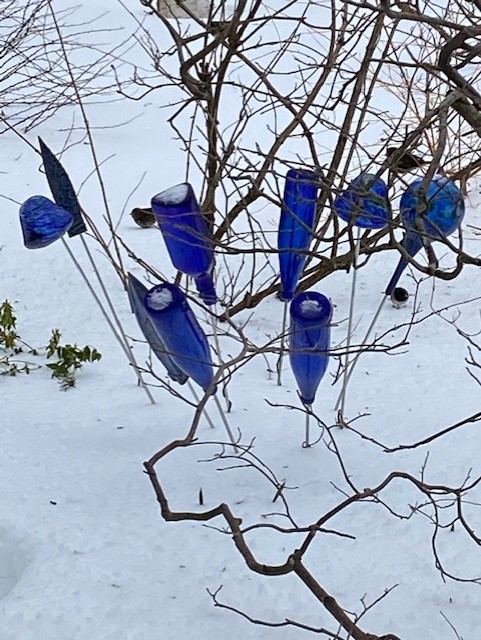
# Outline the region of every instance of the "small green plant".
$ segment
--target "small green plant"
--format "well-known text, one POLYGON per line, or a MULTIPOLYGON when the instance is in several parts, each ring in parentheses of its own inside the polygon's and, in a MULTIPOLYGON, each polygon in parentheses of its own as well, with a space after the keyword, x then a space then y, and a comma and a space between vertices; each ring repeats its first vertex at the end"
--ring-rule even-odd
POLYGON ((9 301, 5 300, 0 306, 0 350, 6 353, 0 357, 0 375, 7 375, 14 376, 21 372, 29 374, 32 368, 39 367, 37 365, 17 359, 12 359, 12 356, 16 356, 26 350, 32 355, 38 355, 37 351, 28 345, 22 340, 17 332, 16 323, 17 322, 13 307, 9 301))
MULTIPOLYGON (((17 328, 17 321, 12 304, 6 299, 0 306, 0 375, 16 376, 19 372, 29 374, 33 368, 41 368, 42 364, 24 361, 17 358, 20 353, 26 352, 33 356, 39 356, 39 351, 33 348, 20 338, 17 328)), ((52 336, 46 348, 46 359, 57 358, 54 362, 45 364, 52 372, 52 377, 57 379, 64 390, 74 386, 76 381, 75 373, 86 362, 94 362, 100 360, 102 356, 95 348, 88 346, 81 348, 71 344, 60 345, 61 332, 57 329, 52 330, 52 336)))
POLYGON ((5 300, 0 306, 0 347, 11 351, 16 354, 26 351, 32 355, 38 355, 38 351, 21 339, 16 329, 16 324, 17 320, 14 311, 13 307, 9 301, 5 300))
POLYGON ((21 347, 17 346, 18 335, 16 331, 16 317, 11 303, 7 300, 5 300, 0 307, 0 343, 4 348, 13 350, 16 353, 22 351, 21 347))
POLYGON ((85 362, 94 362, 100 360, 102 356, 95 348, 88 346, 80 348, 75 345, 60 345, 61 332, 57 329, 52 331, 52 336, 47 346, 47 359, 51 358, 55 356, 57 360, 51 363, 47 363, 47 367, 52 370, 52 377, 58 379, 63 389, 67 389, 71 387, 75 386, 75 372, 82 367, 85 362))

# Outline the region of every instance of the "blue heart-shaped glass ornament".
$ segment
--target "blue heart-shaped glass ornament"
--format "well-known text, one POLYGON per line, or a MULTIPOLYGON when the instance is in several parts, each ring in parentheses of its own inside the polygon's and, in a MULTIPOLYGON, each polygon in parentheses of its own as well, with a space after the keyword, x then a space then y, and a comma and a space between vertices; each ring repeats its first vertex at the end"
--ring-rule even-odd
POLYGON ((388 225, 389 215, 389 209, 387 195, 388 191, 386 183, 380 178, 376 178, 375 174, 363 173, 354 179, 344 191, 337 196, 334 203, 334 209, 337 216, 346 222, 351 222, 356 226, 368 229, 380 229, 388 225))
POLYGON ((73 215, 44 196, 32 196, 21 205, 19 213, 25 247, 29 249, 33 249, 45 247, 51 244, 61 237, 71 227, 73 220, 73 215))

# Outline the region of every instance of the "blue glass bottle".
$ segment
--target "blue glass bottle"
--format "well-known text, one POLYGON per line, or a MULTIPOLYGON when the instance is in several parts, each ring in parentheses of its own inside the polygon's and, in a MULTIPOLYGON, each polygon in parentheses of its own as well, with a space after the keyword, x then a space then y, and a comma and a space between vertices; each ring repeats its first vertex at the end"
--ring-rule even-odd
POLYGON ((295 376, 302 402, 309 407, 313 404, 319 384, 328 366, 330 342, 330 325, 332 317, 332 305, 329 299, 320 293, 307 291, 296 296, 292 301, 290 307, 290 315, 291 319, 290 330, 289 356, 292 370, 295 376))
POLYGON ((188 376, 177 366, 168 353, 160 335, 157 332, 154 324, 150 318, 144 305, 144 300, 149 290, 132 274, 128 272, 127 290, 132 310, 135 315, 140 328, 154 353, 164 366, 170 378, 182 385, 187 382, 188 376))
POLYGON ((209 305, 215 304, 217 300, 213 278, 214 255, 211 236, 205 217, 201 212, 192 186, 188 183, 182 183, 163 191, 152 198, 151 205, 158 224, 161 231, 174 267, 185 274, 194 278, 199 293, 204 302, 209 305))
POLYGON ((302 169, 290 169, 286 176, 282 207, 278 233, 278 242, 281 283, 280 297, 284 300, 291 300, 294 295, 298 281, 303 269, 314 229, 319 185, 319 179, 316 173, 302 169))
POLYGON ((149 290, 145 297, 144 302, 145 309, 164 345, 167 352, 174 362, 184 373, 195 381, 205 392, 209 389, 213 392, 212 386, 214 374, 210 348, 206 336, 192 311, 182 290, 176 285, 165 283, 156 286, 149 290))

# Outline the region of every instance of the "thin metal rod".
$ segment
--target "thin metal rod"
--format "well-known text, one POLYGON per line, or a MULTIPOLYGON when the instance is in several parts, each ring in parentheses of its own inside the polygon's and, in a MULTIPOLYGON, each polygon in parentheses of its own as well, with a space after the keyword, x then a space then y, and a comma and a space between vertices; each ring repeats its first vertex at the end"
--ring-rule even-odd
MULTIPOLYGON (((196 392, 194 387, 190 381, 191 380, 187 380, 187 385, 198 405, 200 403, 200 399, 196 392)), ((215 426, 207 411, 205 407, 204 406, 203 412, 206 419, 208 423, 211 428, 215 428, 215 426)))
POLYGON ((348 380, 349 356, 349 350, 351 345, 355 300, 357 281, 357 268, 358 264, 361 240, 361 228, 357 226, 357 233, 354 252, 353 267, 349 312, 347 333, 346 346, 346 354, 344 364, 344 368, 343 383, 341 391, 341 415, 344 415, 344 411, 345 405, 348 380))
POLYGON ((106 288, 89 248, 82 234, 80 238, 83 246, 93 270, 96 276, 104 296, 112 315, 125 346, 125 351, 128 358, 136 373, 140 385, 144 387, 152 403, 156 403, 147 387, 132 350, 128 342, 128 340, 122 325, 119 319, 107 289, 106 288))
POLYGON ((224 425, 229 438, 235 452, 238 453, 239 449, 236 445, 232 432, 228 423, 221 404, 217 396, 218 395, 214 395, 214 400, 217 406, 219 413, 224 425))
POLYGON ((277 385, 282 387, 282 367, 284 351, 286 334, 287 326, 287 319, 288 301, 285 301, 284 308, 282 325, 281 336, 280 352, 277 364, 277 385))
POLYGON ((303 443, 302 444, 303 448, 308 448, 311 446, 310 439, 310 418, 312 411, 312 405, 306 405, 305 408, 306 408, 305 427, 305 439, 303 443))
MULTIPOLYGON (((210 315, 210 318, 213 331, 213 335, 217 353, 219 365, 221 366, 224 364, 221 356, 221 352, 217 319, 218 315, 218 307, 217 302, 214 306, 214 315, 210 315)), ((225 386, 222 391, 226 404, 226 410, 229 414, 231 407, 231 402, 228 393, 227 387, 225 386)))
POLYGON ((112 323, 102 303, 79 262, 77 260, 64 238, 61 238, 62 242, 69 255, 84 281, 97 304, 103 316, 129 361, 133 366, 135 372, 139 382, 143 388, 152 404, 156 404, 154 399, 150 391, 143 380, 137 366, 132 360, 132 352, 125 344, 112 323))
MULTIPOLYGON (((384 295, 382 300, 374 317, 362 341, 362 344, 366 344, 375 326, 383 308, 388 296, 384 295)), ((359 351, 353 359, 350 364, 349 371, 347 377, 347 384, 348 384, 362 351, 359 351)), ((342 399, 342 389, 335 406, 336 412, 338 408, 342 399)))

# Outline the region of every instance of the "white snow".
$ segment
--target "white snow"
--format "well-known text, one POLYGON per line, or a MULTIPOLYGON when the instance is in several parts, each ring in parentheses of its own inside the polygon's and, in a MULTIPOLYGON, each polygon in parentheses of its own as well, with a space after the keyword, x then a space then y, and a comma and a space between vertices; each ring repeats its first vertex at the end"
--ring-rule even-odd
MULTIPOLYGON (((20 338, 43 351, 55 326, 61 328, 63 342, 94 345, 104 357, 78 371, 76 387, 63 393, 45 367, 26 375, 0 376, 2 402, 0 434, 0 640, 225 640, 305 640, 328 637, 291 627, 259 628, 231 611, 215 607, 207 591, 219 591, 219 600, 256 618, 278 623, 293 618, 305 624, 338 631, 333 619, 294 575, 266 578, 249 570, 220 518, 207 522, 165 522, 142 462, 189 431, 196 407, 189 389, 172 384, 172 394, 160 363, 151 363, 160 380, 147 376, 157 404, 151 405, 61 241, 36 252, 23 248, 17 205, 34 193, 50 194, 36 154, 21 138, 9 132, 2 134, 0 261, 0 302, 8 297, 14 306, 20 338)), ((283 303, 271 296, 259 306, 234 317, 252 344, 266 345, 265 352, 234 371, 228 387, 233 406, 229 423, 285 488, 290 518, 305 527, 352 495, 351 482, 362 491, 398 471, 435 485, 461 486, 481 475, 481 428, 476 419, 419 447, 386 452, 421 440, 480 411, 480 386, 467 370, 468 344, 462 333, 479 345, 479 268, 467 266, 455 281, 435 280, 406 272, 399 283, 412 294, 402 310, 385 304, 375 332, 388 351, 364 353, 348 387, 346 411, 353 427, 322 429, 311 419, 311 432, 321 439, 312 449, 302 449, 304 414, 289 409, 300 405, 287 357, 284 361, 283 387, 272 376, 278 358, 272 348, 281 329, 283 303)), ((453 640, 456 636, 446 618, 464 640, 477 640, 481 626, 480 585, 441 578, 432 554, 433 518, 439 517, 442 525, 436 541, 444 567, 465 579, 481 575, 480 546, 466 536, 447 501, 436 515, 425 495, 400 477, 379 498, 352 506, 328 522, 306 554, 307 569, 344 608, 361 616, 359 623, 367 633, 396 634, 402 640, 453 640)), ((176 275, 158 234, 131 224, 128 208, 145 205, 165 185, 188 179, 199 194, 203 182, 192 161, 187 177, 185 145, 166 122, 178 108, 179 89, 172 87, 164 93, 150 92, 139 101, 87 100, 86 106, 116 232, 132 251, 122 254, 125 268, 145 283, 156 281, 139 260, 172 283, 176 275)), ((282 531, 292 528, 267 471, 217 457, 225 434, 212 400, 206 405, 216 429, 201 420, 196 445, 172 453, 156 466, 173 511, 201 511, 227 502, 246 528, 261 523, 245 536, 260 563, 284 563, 305 537, 282 531), (198 504, 201 487, 205 506, 198 504)), ((38 133, 61 158, 80 194, 81 203, 107 238, 99 189, 79 110, 68 105, 23 134, 35 146, 38 133)), ((399 257, 396 252, 375 254, 357 273, 358 290, 352 345, 360 345, 399 257)), ((150 355, 130 308, 123 284, 92 237, 85 236, 140 367, 146 368, 150 355)), ((82 34, 78 24, 105 10, 104 25, 115 44, 139 27, 118 2, 85 2, 71 19, 76 39, 91 38, 97 43, 84 53, 91 57, 108 39, 90 23, 82 34)), ((219 294, 245 296, 252 273, 266 280, 259 253, 237 257, 220 253, 216 265, 219 294)), ((346 337, 351 275, 338 271, 314 287, 333 301, 332 344, 342 350, 346 337)), ((333 425, 340 383, 333 384, 338 362, 333 357, 312 409, 326 425, 333 425)), ((464 248, 478 256, 481 219, 480 185, 473 184, 467 203, 464 248)), ((481 536, 480 488, 475 486, 462 504, 475 535, 481 536)), ((266 202, 252 208, 253 218, 275 238, 278 207, 266 202)), ((136 2, 129 2, 133 12, 158 38, 159 47, 168 39, 157 20, 136 2)), ((78 238, 65 239, 99 295, 102 291, 78 238)), ((271 141, 268 125, 256 121, 249 136, 265 155, 271 141)), ((231 328, 222 324, 219 339, 224 360, 236 355, 240 340, 222 334, 231 328)), ((328 126, 315 139, 325 164, 333 153, 328 126)), ((213 345, 212 329, 200 306, 192 306, 213 345)), ((301 158, 303 139, 295 134, 292 141, 292 158, 301 158)), ((167 190, 173 203, 185 196, 185 184, 167 190)), ((139 70, 148 66, 140 47, 135 51, 139 70)), ((16 358, 36 362, 26 350, 16 358)), ((166 305, 166 289, 154 303, 166 305)), ((449 262, 448 249, 442 248, 440 260, 449 262)), ((238 225, 251 238, 247 221, 238 225)), ((299 82, 293 73, 284 82, 299 82)))
POLYGON ((180 204, 186 197, 188 193, 188 188, 187 184, 180 184, 167 189, 160 193, 155 196, 156 201, 167 206, 168 205, 173 205, 180 204))
POLYGON ((160 311, 165 309, 171 305, 173 301, 173 296, 171 292, 168 288, 161 288, 159 287, 154 290, 149 292, 147 295, 147 301, 149 308, 156 311, 160 311))
POLYGON ((314 318, 320 315, 323 309, 322 304, 318 300, 314 300, 306 299, 301 302, 299 306, 301 312, 304 317, 309 318, 314 318))

